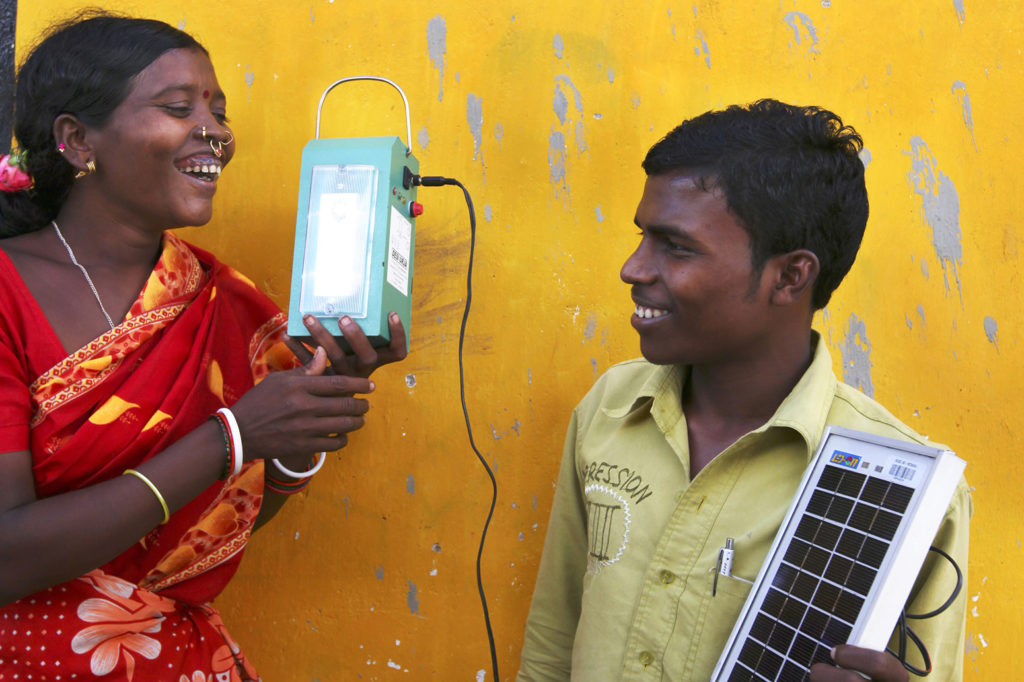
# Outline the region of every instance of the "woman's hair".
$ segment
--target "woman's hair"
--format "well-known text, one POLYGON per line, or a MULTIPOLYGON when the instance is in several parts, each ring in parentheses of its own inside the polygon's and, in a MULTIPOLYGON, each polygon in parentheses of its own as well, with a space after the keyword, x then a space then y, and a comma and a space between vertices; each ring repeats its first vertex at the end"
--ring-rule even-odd
POLYGON ((51 28, 31 51, 18 72, 15 89, 14 134, 18 148, 26 153, 23 165, 35 181, 32 190, 0 195, 0 238, 38 230, 55 217, 70 191, 75 170, 60 154, 53 133, 54 122, 60 114, 72 114, 88 126, 102 126, 130 92, 134 78, 165 52, 175 49, 205 49, 191 36, 161 21, 123 17, 89 10, 51 28))

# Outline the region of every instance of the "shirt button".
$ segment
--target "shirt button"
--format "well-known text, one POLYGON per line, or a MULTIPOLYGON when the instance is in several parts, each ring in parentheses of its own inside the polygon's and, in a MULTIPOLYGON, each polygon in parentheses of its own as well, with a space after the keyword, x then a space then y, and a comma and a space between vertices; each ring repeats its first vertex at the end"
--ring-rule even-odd
POLYGON ((660 578, 662 583, 666 585, 672 584, 676 577, 671 571, 665 570, 660 571, 660 578))
POLYGON ((653 654, 647 651, 644 651, 639 654, 639 661, 645 668, 653 663, 655 659, 653 654))

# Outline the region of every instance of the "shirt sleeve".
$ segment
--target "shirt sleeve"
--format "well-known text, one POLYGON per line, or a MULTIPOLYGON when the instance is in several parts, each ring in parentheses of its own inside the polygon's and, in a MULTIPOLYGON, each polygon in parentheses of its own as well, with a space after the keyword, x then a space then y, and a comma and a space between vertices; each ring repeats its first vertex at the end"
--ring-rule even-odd
POLYGON ((574 411, 565 442, 558 481, 548 527, 536 585, 527 622, 517 682, 551 682, 570 680, 572 653, 575 634, 581 611, 583 584, 587 561, 586 505, 576 466, 576 451, 578 420, 574 411))
MULTIPOLYGON (((932 672, 927 678, 936 682, 959 682, 962 678, 966 623, 968 550, 969 542, 969 522, 973 512, 972 501, 966 481, 961 480, 932 545, 947 553, 960 569, 962 576, 959 592, 948 608, 940 614, 928 619, 908 619, 907 624, 920 638, 931 658, 932 672)), ((948 561, 933 551, 929 553, 912 591, 907 614, 924 614, 939 608, 952 594, 957 584, 956 573, 948 561)), ((920 668, 924 663, 914 644, 908 640, 906 658, 910 664, 920 668)), ((890 649, 897 651, 899 629, 890 642, 890 649)))

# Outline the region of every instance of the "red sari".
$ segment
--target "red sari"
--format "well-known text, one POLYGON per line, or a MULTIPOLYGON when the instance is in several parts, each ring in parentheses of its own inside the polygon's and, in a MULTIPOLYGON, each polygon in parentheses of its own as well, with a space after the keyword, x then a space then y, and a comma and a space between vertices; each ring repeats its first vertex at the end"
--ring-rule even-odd
MULTIPOLYGON (((31 449, 37 495, 42 498, 100 483, 142 463, 203 423, 219 407, 230 405, 270 371, 294 366, 295 359, 279 339, 285 327, 284 314, 247 279, 207 253, 166 233, 160 260, 124 322, 65 358, 54 333, 7 258, 0 253, 0 410, 0 452, 31 449)), ((51 680, 88 679, 190 682, 236 682, 257 677, 209 602, 222 591, 237 568, 261 504, 263 489, 263 462, 251 462, 227 482, 217 482, 115 559, 83 576, 0 608, 0 679, 51 680)))

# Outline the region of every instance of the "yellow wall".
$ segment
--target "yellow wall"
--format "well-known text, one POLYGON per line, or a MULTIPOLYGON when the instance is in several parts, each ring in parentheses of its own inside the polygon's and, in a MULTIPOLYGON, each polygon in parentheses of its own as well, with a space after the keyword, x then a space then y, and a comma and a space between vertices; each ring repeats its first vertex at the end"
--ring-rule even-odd
MULTIPOLYGON (((337 77, 365 73, 390 76, 406 89, 412 105, 414 149, 424 173, 457 176, 471 189, 479 219, 474 305, 467 341, 468 400, 477 442, 496 471, 501 491, 484 556, 484 576, 504 680, 514 676, 567 417, 578 398, 610 364, 639 353, 618 268, 636 240, 631 221, 644 179, 638 164, 647 148, 680 120, 709 108, 768 96, 831 107, 864 133, 872 216, 860 259, 820 322, 838 366, 915 428, 951 445, 970 462, 966 475, 975 489, 966 668, 968 680, 1004 679, 1021 664, 1022 612, 1015 600, 1024 536, 1019 499, 1021 297, 1020 129, 1023 15, 1015 2, 686 1, 412 2, 150 0, 106 4, 182 26, 208 45, 227 96, 240 151, 222 179, 214 222, 187 235, 243 269, 286 305, 301 146, 313 135, 315 105, 323 87, 337 77)), ((418 221, 411 357, 381 372, 367 427, 253 543, 239 575, 220 602, 227 621, 268 680, 491 679, 483 619, 476 593, 473 564, 490 494, 488 480, 469 448, 458 401, 457 346, 469 236, 465 209, 457 189, 421 189, 426 212, 418 221)), ((355 83, 333 93, 325 108, 325 135, 405 134, 400 99, 384 85, 355 83)), ((18 18, 19 54, 50 19, 83 4, 74 0, 21 1, 18 18)))

